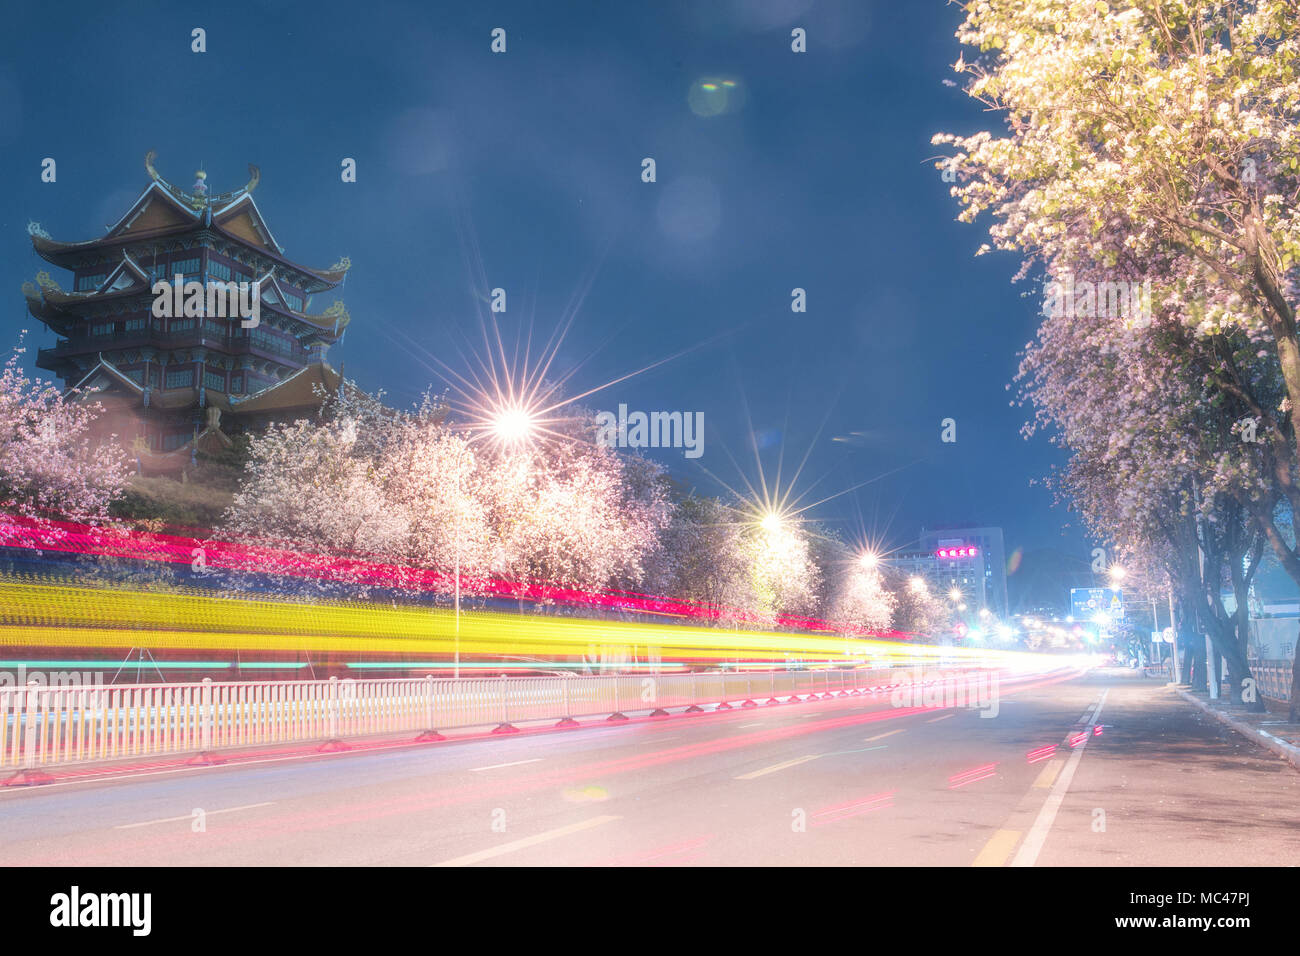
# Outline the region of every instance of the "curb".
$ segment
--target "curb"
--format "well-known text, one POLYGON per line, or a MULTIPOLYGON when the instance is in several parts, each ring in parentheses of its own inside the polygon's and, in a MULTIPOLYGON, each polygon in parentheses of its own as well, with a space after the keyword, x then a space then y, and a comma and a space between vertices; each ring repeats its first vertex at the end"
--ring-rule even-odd
POLYGON ((1214 717, 1254 743, 1284 758, 1296 769, 1300 771, 1300 747, 1294 746, 1263 730, 1250 725, 1210 706, 1188 691, 1177 689, 1178 695, 1204 712, 1214 717))

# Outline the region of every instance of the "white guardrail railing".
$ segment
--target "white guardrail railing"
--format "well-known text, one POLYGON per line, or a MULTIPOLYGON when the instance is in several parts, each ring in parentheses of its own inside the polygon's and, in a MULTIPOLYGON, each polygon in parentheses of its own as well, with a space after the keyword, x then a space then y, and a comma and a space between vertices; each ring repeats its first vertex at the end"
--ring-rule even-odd
POLYGON ((614 721, 627 719, 625 712, 647 712, 657 717, 676 707, 696 712, 708 704, 719 709, 805 699, 891 692, 898 669, 843 669, 638 675, 377 679, 264 682, 202 682, 163 684, 0 687, 0 766, 32 770, 38 767, 132 757, 194 753, 201 763, 207 752, 262 744, 321 742, 321 749, 346 749, 343 738, 416 732, 423 741, 443 739, 437 731, 495 725, 494 733, 515 733, 514 722, 554 720, 571 727, 577 717, 601 716, 614 721))

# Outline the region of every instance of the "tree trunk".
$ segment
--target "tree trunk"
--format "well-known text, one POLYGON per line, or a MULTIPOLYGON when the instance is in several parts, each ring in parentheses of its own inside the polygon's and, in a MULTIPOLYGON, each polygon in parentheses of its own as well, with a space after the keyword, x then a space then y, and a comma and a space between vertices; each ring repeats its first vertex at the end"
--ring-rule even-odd
POLYGON ((1182 637, 1186 648, 1185 677, 1192 690, 1208 689, 1202 664, 1205 655, 1204 638, 1198 633, 1195 624, 1195 613, 1188 623, 1192 625, 1182 637))
POLYGON ((1229 661, 1230 696, 1234 703, 1241 703, 1252 711, 1263 713, 1266 709, 1261 696, 1256 690, 1253 701, 1246 702, 1241 699, 1246 680, 1254 681, 1249 665, 1248 651, 1249 645, 1249 600, 1250 578, 1258 568, 1262 550, 1262 539, 1257 535, 1250 551, 1251 563, 1251 575, 1247 575, 1239 559, 1230 566, 1236 606, 1234 618, 1236 631, 1234 643, 1237 652, 1229 661))

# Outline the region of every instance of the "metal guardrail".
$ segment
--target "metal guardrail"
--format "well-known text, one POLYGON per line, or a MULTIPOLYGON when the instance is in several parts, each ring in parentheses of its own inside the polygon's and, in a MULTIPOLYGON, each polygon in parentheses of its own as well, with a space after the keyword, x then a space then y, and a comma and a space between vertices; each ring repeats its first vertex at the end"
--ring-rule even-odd
MULTIPOLYGON (((1249 660, 1248 664, 1255 679, 1258 692, 1265 697, 1284 702, 1289 702, 1292 679, 1292 662, 1288 660, 1272 661, 1249 660)), ((1170 660, 1166 660, 1157 665, 1150 665, 1143 669, 1147 677, 1165 677, 1172 680, 1172 669, 1170 660)))
POLYGON ((438 731, 496 724, 495 733, 515 733, 514 721, 558 720, 568 726, 577 717, 606 716, 607 720, 626 720, 625 711, 665 714, 668 708, 699 710, 706 704, 720 709, 796 700, 887 692, 898 686, 898 670, 857 668, 810 671, 717 672, 675 674, 442 679, 436 678, 263 682, 202 682, 171 684, 55 687, 35 685, 0 688, 0 766, 33 770, 37 767, 131 757, 195 753, 263 744, 322 742, 322 749, 347 749, 342 738, 417 732, 425 740, 442 739, 438 731))
POLYGON ((1292 662, 1285 660, 1279 661, 1250 661, 1249 665, 1256 682, 1259 693, 1265 697, 1289 703, 1292 680, 1292 662))
POLYGON ((1172 662, 1166 659, 1159 662, 1147 665, 1143 668, 1144 676, 1151 678, 1159 678, 1163 677, 1172 681, 1172 662))

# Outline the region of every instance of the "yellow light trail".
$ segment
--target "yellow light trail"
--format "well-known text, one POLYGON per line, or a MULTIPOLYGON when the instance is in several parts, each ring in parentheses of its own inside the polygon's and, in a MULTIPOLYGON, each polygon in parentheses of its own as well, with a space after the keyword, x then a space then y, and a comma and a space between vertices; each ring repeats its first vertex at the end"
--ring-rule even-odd
MULTIPOLYGON (((349 600, 294 601, 219 595, 187 588, 164 592, 54 583, 36 583, 0 580, 0 646, 81 647, 256 651, 354 652, 388 654, 451 654, 455 646, 455 621, 453 611, 349 600)), ((462 654, 545 657, 579 655, 594 647, 627 646, 655 649, 664 661, 677 658, 718 661, 751 658, 778 661, 786 655, 825 663, 862 661, 919 663, 938 658, 987 662, 992 658, 1007 662, 1032 656, 1017 652, 925 645, 808 634, 726 630, 685 624, 660 624, 477 611, 460 615, 460 649, 462 654)))

